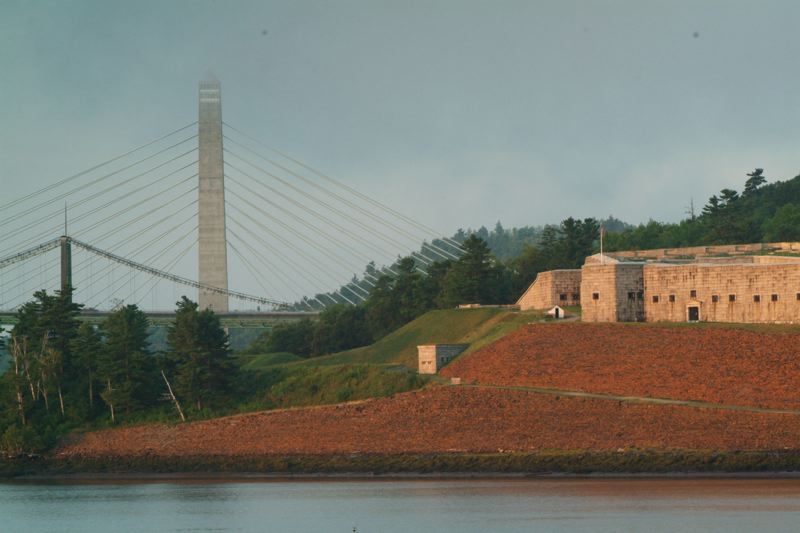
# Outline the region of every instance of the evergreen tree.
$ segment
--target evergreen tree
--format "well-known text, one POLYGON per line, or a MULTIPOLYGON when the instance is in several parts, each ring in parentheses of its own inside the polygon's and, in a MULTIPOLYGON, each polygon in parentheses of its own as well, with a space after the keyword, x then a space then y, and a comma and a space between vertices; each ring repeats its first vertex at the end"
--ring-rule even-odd
POLYGON ((766 179, 763 175, 763 168, 757 168, 752 172, 747 174, 748 178, 745 183, 743 195, 751 195, 757 191, 762 185, 766 183, 766 179))
POLYGON ((167 337, 169 348, 167 359, 171 367, 176 395, 199 410, 219 402, 230 387, 233 368, 229 357, 231 352, 228 337, 221 325, 218 315, 208 309, 198 312, 198 305, 184 296, 177 304, 174 324, 170 326, 167 337))
POLYGON ((89 413, 93 412, 98 388, 98 367, 104 348, 101 336, 90 323, 84 323, 79 327, 76 337, 72 340, 71 349, 75 368, 81 387, 86 393, 88 404, 89 413))
POLYGON ((158 396, 156 392, 158 382, 154 361, 149 351, 148 334, 148 318, 136 305, 128 305, 111 312, 101 326, 106 340, 105 347, 98 362, 98 374, 103 390, 100 396, 109 407, 112 420, 116 420, 117 413, 123 410, 129 416, 133 410, 154 403, 158 396))
POLYGON ((503 266, 495 262, 485 241, 473 233, 462 245, 464 253, 458 260, 454 262, 444 279, 444 283, 441 303, 443 307, 452 307, 460 304, 473 303, 489 304, 506 303, 509 291, 509 281, 503 266))
POLYGON ((339 304, 328 308, 321 313, 315 326, 312 342, 312 355, 321 355, 367 345, 371 343, 373 339, 366 321, 366 313, 363 306, 354 306, 339 304))

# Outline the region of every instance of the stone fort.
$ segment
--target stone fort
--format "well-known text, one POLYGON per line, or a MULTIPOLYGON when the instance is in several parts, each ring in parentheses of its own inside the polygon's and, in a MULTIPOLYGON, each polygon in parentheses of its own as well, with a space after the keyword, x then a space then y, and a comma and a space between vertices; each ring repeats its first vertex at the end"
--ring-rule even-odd
POLYGON ((516 304, 522 309, 548 309, 556 305, 581 305, 582 320, 587 322, 664 321, 678 322, 695 321, 752 323, 800 323, 800 243, 765 243, 614 252, 589 256, 581 269, 541 272, 516 304))

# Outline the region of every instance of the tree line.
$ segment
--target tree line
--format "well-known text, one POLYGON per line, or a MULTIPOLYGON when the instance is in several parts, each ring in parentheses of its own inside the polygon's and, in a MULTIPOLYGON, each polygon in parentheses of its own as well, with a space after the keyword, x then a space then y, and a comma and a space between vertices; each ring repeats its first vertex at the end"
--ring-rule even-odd
POLYGON ((17 322, 11 332, 7 347, 12 364, 0 380, 0 392, 4 400, 0 405, 0 448, 8 453, 47 447, 68 428, 132 420, 155 407, 166 405, 176 409, 183 419, 185 410, 198 412, 226 401, 233 377, 228 338, 216 315, 210 310, 199 310, 197 304, 184 297, 177 304, 175 320, 168 330, 166 352, 154 353, 149 344, 149 323, 145 314, 134 304, 117 307, 98 327, 77 320, 82 306, 72 301, 72 288, 50 294, 45 291, 37 291, 31 301, 22 305, 16 314, 17 322))
POLYGON ((539 272, 555 268, 579 268, 587 256, 595 251, 599 222, 591 218, 581 220, 568 218, 558 226, 545 226, 540 245, 526 245, 520 255, 504 262, 492 253, 487 242, 475 233, 464 238, 461 256, 456 260, 440 261, 426 267, 411 257, 405 257, 394 264, 392 269, 396 274, 381 274, 371 288, 365 301, 358 305, 334 305, 322 311, 316 321, 306 320, 280 325, 253 342, 247 351, 251 353, 287 352, 306 357, 317 356, 370 344, 430 310, 456 307, 461 304, 507 304, 515 302, 539 272), (418 267, 425 267, 423 274, 418 267))
POLYGON ((763 169, 757 168, 746 174, 742 191, 726 188, 711 196, 703 207, 696 214, 693 208, 688 209, 686 218, 676 223, 647 222, 622 232, 608 234, 607 244, 609 251, 617 250, 697 246, 721 244, 800 241, 800 175, 789 180, 768 183, 763 169))

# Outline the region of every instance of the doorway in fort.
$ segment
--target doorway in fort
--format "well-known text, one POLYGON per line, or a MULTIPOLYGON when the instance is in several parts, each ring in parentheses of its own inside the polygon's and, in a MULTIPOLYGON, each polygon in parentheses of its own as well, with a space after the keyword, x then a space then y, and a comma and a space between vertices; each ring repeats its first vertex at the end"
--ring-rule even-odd
POLYGON ((690 306, 687 308, 688 316, 688 321, 691 322, 695 322, 699 321, 699 307, 697 306, 690 306))

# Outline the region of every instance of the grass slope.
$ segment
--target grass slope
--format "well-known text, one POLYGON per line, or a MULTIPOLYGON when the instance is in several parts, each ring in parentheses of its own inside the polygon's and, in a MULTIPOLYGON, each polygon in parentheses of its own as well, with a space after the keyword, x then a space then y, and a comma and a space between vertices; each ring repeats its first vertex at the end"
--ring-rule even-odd
POLYGON ((288 352, 277 352, 272 353, 253 355, 237 355, 242 369, 247 370, 261 370, 273 366, 302 361, 303 358, 288 352))
POLYGON ((417 346, 422 344, 443 343, 463 343, 470 344, 469 352, 496 340, 526 323, 541 319, 541 314, 537 312, 521 312, 495 308, 480 308, 476 309, 455 309, 431 311, 409 323, 371 345, 341 352, 327 356, 309 359, 297 364, 313 366, 351 364, 365 364, 404 365, 411 369, 417 369, 417 346))

